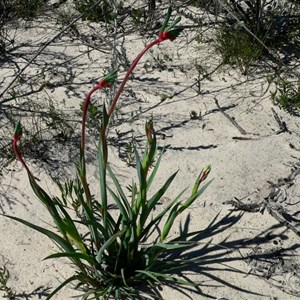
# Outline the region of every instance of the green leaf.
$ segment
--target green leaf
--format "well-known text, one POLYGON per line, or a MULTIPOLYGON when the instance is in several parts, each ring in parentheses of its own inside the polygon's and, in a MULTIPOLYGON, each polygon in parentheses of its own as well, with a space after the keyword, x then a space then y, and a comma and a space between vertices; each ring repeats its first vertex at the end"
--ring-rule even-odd
POLYGON ((161 234, 160 239, 162 241, 166 238, 174 222, 176 217, 191 205, 205 190, 212 181, 213 180, 211 180, 202 187, 197 193, 193 194, 182 204, 178 210, 176 209, 179 207, 179 203, 175 205, 172 209, 166 222, 164 226, 161 234))
POLYGON ((88 255, 83 253, 73 252, 64 252, 60 253, 55 253, 50 255, 45 258, 44 259, 44 260, 49 259, 64 257, 80 259, 86 260, 91 266, 93 266, 97 263, 96 262, 92 257, 88 255))
MULTIPOLYGON (((125 286, 128 287, 129 287, 126 281, 126 276, 125 275, 124 268, 121 269, 121 274, 122 280, 125 286)), ((119 299, 119 297, 118 297, 115 299, 119 299)))
POLYGON ((160 164, 164 151, 164 149, 162 149, 162 150, 153 169, 147 181, 147 189, 149 189, 154 179, 160 164))
POLYGON ((150 212, 161 198, 165 193, 168 189, 171 184, 176 176, 178 172, 179 171, 176 171, 169 177, 165 183, 158 191, 148 202, 147 204, 147 208, 149 211, 150 212))
POLYGON ((66 234, 66 227, 63 221, 56 208, 56 206, 51 198, 40 186, 36 181, 34 177, 29 173, 28 175, 31 186, 35 194, 46 207, 48 211, 52 217, 58 229, 62 234, 66 234))
POLYGON ((140 187, 139 194, 137 198, 136 202, 134 206, 133 211, 137 217, 141 206, 145 204, 146 198, 146 180, 143 168, 142 167, 141 161, 137 151, 136 148, 137 147, 133 147, 136 159, 136 167, 139 181, 140 187))
POLYGON ((69 241, 64 239, 55 233, 51 231, 26 221, 19 218, 7 215, 2 215, 4 216, 17 221, 41 233, 45 235, 67 252, 75 252, 75 249, 74 249, 69 241))
POLYGON ((117 195, 108 187, 108 190, 116 203, 119 209, 121 214, 124 218, 125 219, 127 220, 125 221, 129 221, 129 217, 126 209, 122 203, 117 195))
POLYGON ((131 209, 130 204, 127 199, 124 192, 123 191, 119 183, 119 182, 115 176, 109 164, 107 164, 107 169, 116 187, 120 197, 121 197, 123 204, 122 206, 126 208, 128 218, 130 218, 132 217, 132 213, 131 209))
POLYGON ((136 270, 136 272, 141 273, 149 277, 160 284, 161 284, 161 281, 157 278, 161 276, 161 275, 162 274, 153 272, 142 270, 136 270))
POLYGON ((143 231, 141 237, 141 238, 147 234, 156 223, 160 222, 160 221, 165 215, 173 206, 174 204, 178 202, 181 197, 187 189, 185 189, 181 192, 180 192, 178 196, 172 201, 168 204, 166 208, 161 211, 157 216, 155 216, 143 231))
POLYGON ((104 238, 108 238, 109 235, 105 228, 98 222, 97 221, 94 215, 94 213, 92 209, 83 201, 82 200, 82 204, 84 211, 86 220, 90 230, 92 238, 95 243, 97 248, 100 247, 101 241, 101 237, 98 233, 98 229, 100 230, 104 238))
POLYGON ((191 195, 190 198, 185 201, 180 208, 179 207, 178 214, 180 214, 181 213, 191 205, 196 199, 200 197, 200 196, 206 189, 213 180, 213 179, 208 182, 196 193, 191 195))
POLYGON ((135 182, 134 182, 132 178, 132 182, 131 187, 129 185, 129 190, 131 193, 131 197, 130 195, 131 201, 131 206, 133 209, 136 199, 136 197, 138 193, 137 186, 135 182))
MULTIPOLYGON (((108 234, 115 233, 116 223, 114 219, 109 212, 108 210, 107 213, 106 212, 108 223, 108 227, 106 228, 103 227, 105 226, 101 226, 108 234)), ((98 211, 100 212, 104 209, 103 208, 98 201, 94 201, 96 202, 94 204, 98 211)), ((97 223, 98 224, 99 224, 98 220, 97 223)))
POLYGON ((177 213, 177 209, 180 203, 177 203, 171 210, 167 220, 163 228, 162 232, 160 236, 160 240, 162 241, 166 239, 169 233, 169 232, 173 225, 174 221, 178 214, 177 213))
POLYGON ((172 9, 170 6, 169 8, 164 21, 162 26, 159 32, 160 33, 164 31, 167 26, 172 13, 172 9))
POLYGON ((49 295, 47 297, 45 300, 49 300, 50 299, 60 290, 66 285, 71 282, 75 280, 79 280, 81 276, 75 275, 70 277, 62 283, 49 295))
POLYGON ((78 247, 84 253, 86 253, 86 248, 82 240, 81 236, 78 231, 72 219, 69 215, 68 213, 61 204, 57 202, 56 204, 59 208, 62 213, 63 213, 64 217, 63 221, 64 225, 64 229, 66 233, 75 243, 78 247))
POLYGON ((141 228, 143 227, 149 215, 152 211, 155 206, 168 189, 171 184, 176 176, 178 172, 177 170, 175 173, 171 175, 165 183, 153 197, 148 201, 145 209, 141 212, 140 223, 141 228))
POLYGON ((124 233, 125 229, 124 229, 120 231, 111 236, 102 246, 99 250, 96 256, 96 259, 99 264, 101 264, 103 257, 104 252, 118 237, 124 233))
POLYGON ((195 244, 197 244, 197 242, 189 241, 183 241, 181 242, 179 241, 175 243, 167 242, 169 243, 160 243, 162 242, 157 243, 152 246, 153 248, 155 247, 168 250, 171 250, 185 248, 195 244))
POLYGON ((135 146, 133 146, 133 150, 135 155, 136 165, 137 171, 139 182, 140 184, 144 183, 144 179, 142 165, 139 155, 135 146))

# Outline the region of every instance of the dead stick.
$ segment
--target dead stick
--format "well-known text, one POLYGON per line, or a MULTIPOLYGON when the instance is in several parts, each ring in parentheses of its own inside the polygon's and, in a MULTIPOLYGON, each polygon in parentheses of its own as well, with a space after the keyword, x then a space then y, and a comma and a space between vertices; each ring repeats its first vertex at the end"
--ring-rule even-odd
POLYGON ((289 132, 289 131, 285 122, 281 120, 281 119, 273 108, 271 108, 273 114, 275 119, 279 126, 280 130, 275 133, 278 134, 279 134, 283 132, 289 132))
POLYGON ((220 106, 218 101, 215 96, 214 98, 216 105, 221 113, 237 128, 240 132, 240 133, 244 135, 248 133, 239 125, 238 125, 236 121, 225 112, 224 111, 220 106))

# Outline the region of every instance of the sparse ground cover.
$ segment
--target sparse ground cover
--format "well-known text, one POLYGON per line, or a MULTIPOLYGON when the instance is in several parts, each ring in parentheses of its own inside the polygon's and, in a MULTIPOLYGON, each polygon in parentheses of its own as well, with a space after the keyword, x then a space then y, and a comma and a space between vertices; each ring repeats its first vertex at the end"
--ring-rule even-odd
MULTIPOLYGON (((135 172, 133 144, 140 150, 143 145, 144 122, 152 118, 159 145, 166 151, 157 180, 162 183, 173 172, 180 168, 179 181, 155 209, 162 211, 170 199, 193 182, 201 165, 211 163, 214 181, 200 200, 175 223, 173 235, 180 231, 207 229, 198 238, 199 246, 183 255, 185 259, 192 257, 199 259, 193 268, 183 270, 180 278, 190 278, 200 283, 198 290, 188 291, 184 297, 198 299, 213 298, 238 299, 293 299, 299 297, 299 184, 299 123, 297 114, 299 103, 299 60, 297 16, 299 8, 297 2, 288 2, 293 16, 293 26, 289 32, 292 45, 285 42, 278 47, 266 38, 259 37, 267 47, 256 43, 252 35, 242 30, 245 26, 256 35, 236 12, 235 1, 211 1, 211 6, 195 1, 173 2, 174 11, 182 15, 184 31, 173 43, 162 45, 145 56, 126 87, 111 123, 108 144, 114 170, 122 179, 122 187, 130 185, 129 175, 135 172), (243 36, 250 45, 239 48, 244 40, 243 36), (256 49, 261 54, 255 57, 256 49)), ((5 49, 1 56, 0 142, 1 186, 0 206, 2 213, 20 217, 45 227, 51 221, 42 207, 36 202, 20 166, 15 160, 11 147, 12 132, 16 122, 20 119, 25 129, 21 151, 46 190, 56 195, 60 192, 51 181, 52 176, 65 182, 74 171, 74 164, 79 162, 80 122, 84 95, 108 70, 118 68, 122 76, 138 50, 156 35, 168 3, 156 3, 154 15, 148 14, 149 6, 137 1, 130 7, 116 2, 108 9, 113 18, 88 21, 88 17, 79 18, 80 12, 72 1, 46 2, 35 17, 25 20, 10 19, 0 30, 5 36, 5 49)), ((38 234, 2 217, 0 221, 4 231, 1 237, 2 293, 16 299, 45 297, 62 279, 72 275, 72 270, 63 259, 58 262, 41 261, 45 257, 55 251, 55 246, 38 234)), ((99 194, 97 187, 96 147, 102 115, 102 103, 109 104, 115 91, 111 90, 95 96, 88 112, 86 157, 89 181, 96 198, 99 194)), ((160 292, 163 299, 178 298, 178 291, 171 287, 166 287, 160 292)), ((66 287, 56 299, 68 299, 75 292, 66 287)), ((86 1, 87 6, 96 1, 86 1)), ((264 1, 252 1, 257 4, 264 1)))

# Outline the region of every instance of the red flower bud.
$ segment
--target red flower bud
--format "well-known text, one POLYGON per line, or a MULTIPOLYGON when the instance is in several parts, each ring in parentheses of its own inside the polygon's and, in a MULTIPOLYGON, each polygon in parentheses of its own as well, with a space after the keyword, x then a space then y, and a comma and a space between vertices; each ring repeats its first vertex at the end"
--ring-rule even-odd
POLYGON ((202 173, 201 177, 199 181, 199 183, 203 182, 207 177, 211 170, 211 166, 209 165, 205 167, 202 173))
POLYGON ((171 40, 171 37, 167 31, 162 31, 164 32, 160 32, 159 35, 159 39, 162 41, 169 39, 171 40))
POLYGON ((117 71, 115 71, 117 70, 113 71, 109 73, 105 76, 99 81, 99 88, 105 87, 109 87, 114 83, 117 76, 117 71))
POLYGON ((109 87, 112 86, 108 83, 102 80, 100 80, 98 85, 100 89, 101 88, 109 87))

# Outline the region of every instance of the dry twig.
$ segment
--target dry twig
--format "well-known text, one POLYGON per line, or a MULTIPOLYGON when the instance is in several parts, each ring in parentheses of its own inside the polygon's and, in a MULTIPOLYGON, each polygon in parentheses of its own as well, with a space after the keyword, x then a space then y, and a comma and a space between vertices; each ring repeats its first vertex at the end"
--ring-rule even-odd
POLYGON ((215 103, 221 113, 240 131, 240 133, 244 135, 248 133, 231 117, 221 108, 218 101, 216 97, 214 97, 215 103))

